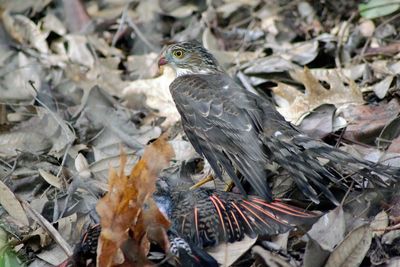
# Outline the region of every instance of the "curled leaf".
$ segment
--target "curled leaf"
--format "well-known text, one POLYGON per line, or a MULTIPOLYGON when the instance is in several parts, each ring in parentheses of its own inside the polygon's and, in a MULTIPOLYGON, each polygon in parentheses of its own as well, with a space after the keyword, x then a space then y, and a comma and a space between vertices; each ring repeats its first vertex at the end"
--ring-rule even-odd
POLYGON ((98 254, 97 262, 99 267, 113 265, 113 260, 120 252, 124 244, 124 250, 129 249, 131 258, 135 261, 132 265, 143 266, 148 263, 146 257, 150 243, 149 238, 153 240, 159 237, 162 246, 167 248, 168 242, 165 238, 165 230, 169 228, 169 222, 159 210, 152 199, 152 195, 155 190, 155 183, 158 175, 161 170, 168 166, 169 162, 174 155, 172 146, 168 144, 166 135, 163 135, 145 149, 143 156, 135 166, 128 177, 124 173, 127 160, 126 154, 122 154, 119 173, 113 169, 110 170, 109 181, 109 193, 99 201, 96 209, 101 219, 101 225, 102 229, 99 241, 98 254), (131 229, 131 235, 128 234, 131 229))

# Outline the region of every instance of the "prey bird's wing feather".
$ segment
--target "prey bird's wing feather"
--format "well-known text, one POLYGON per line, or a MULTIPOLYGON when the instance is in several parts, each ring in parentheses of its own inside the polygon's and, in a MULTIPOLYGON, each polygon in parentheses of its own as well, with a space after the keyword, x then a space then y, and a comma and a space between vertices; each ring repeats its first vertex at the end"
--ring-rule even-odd
POLYGON ((316 221, 319 216, 292 206, 278 200, 271 202, 267 202, 259 197, 251 196, 246 197, 242 195, 228 192, 200 188, 190 192, 185 191, 183 192, 175 193, 176 207, 174 207, 172 216, 174 225, 173 228, 196 243, 202 246, 212 246, 222 242, 233 242, 242 240, 245 234, 251 237, 258 235, 272 235, 286 232, 297 225, 304 224, 310 224, 316 221))

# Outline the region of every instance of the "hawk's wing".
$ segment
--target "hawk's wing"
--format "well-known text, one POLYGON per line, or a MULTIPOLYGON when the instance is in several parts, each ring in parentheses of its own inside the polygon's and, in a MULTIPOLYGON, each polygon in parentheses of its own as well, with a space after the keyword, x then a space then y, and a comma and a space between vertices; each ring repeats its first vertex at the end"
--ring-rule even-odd
POLYGON ((328 181, 337 182, 340 175, 358 173, 353 178, 366 178, 376 184, 382 186, 386 184, 376 173, 396 180, 400 180, 400 169, 372 163, 352 156, 345 152, 302 134, 289 123, 273 108, 271 103, 247 91, 238 85, 226 74, 188 75, 179 77, 171 84, 170 89, 178 110, 182 117, 183 126, 187 135, 197 152, 205 156, 218 176, 221 175, 220 166, 226 171, 238 187, 244 191, 234 171, 234 167, 238 170, 257 192, 261 196, 271 201, 271 193, 265 179, 266 175, 264 168, 266 162, 275 162, 287 170, 302 192, 314 202, 318 202, 318 193, 313 187, 317 188, 334 203, 338 203, 335 197, 327 186, 328 181), (329 163, 324 165, 319 159, 326 159, 329 163))
POLYGON ((184 129, 190 141, 198 153, 203 155, 209 162, 217 176, 221 177, 221 168, 225 170, 239 188, 245 193, 235 172, 235 168, 239 171, 255 190, 261 196, 268 200, 273 199, 266 181, 265 163, 267 159, 265 148, 262 142, 262 113, 258 107, 255 99, 239 86, 226 74, 209 74, 189 75, 178 77, 170 86, 171 93, 181 116, 184 129))

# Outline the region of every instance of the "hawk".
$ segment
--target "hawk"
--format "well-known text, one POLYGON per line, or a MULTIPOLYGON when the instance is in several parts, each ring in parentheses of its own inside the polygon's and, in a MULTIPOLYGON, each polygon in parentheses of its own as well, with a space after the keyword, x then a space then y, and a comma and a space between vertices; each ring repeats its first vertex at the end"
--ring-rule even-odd
POLYGON ((206 158, 217 176, 221 177, 224 170, 228 174, 238 188, 245 194, 245 191, 240 181, 241 176, 250 184, 259 195, 268 201, 273 199, 272 192, 266 180, 267 174, 266 163, 277 163, 288 172, 304 195, 316 203, 319 202, 318 191, 325 195, 328 199, 337 204, 337 200, 327 186, 328 182, 336 182, 346 174, 357 173, 354 177, 363 187, 362 179, 357 178, 365 178, 380 185, 387 184, 377 175, 383 175, 391 179, 400 177, 400 170, 356 158, 345 152, 308 136, 286 121, 276 110, 271 102, 247 90, 234 81, 220 66, 214 56, 197 42, 180 42, 169 46, 163 51, 158 63, 162 65, 168 65, 176 71, 177 78, 170 84, 170 91, 178 111, 181 116, 182 124, 187 137, 198 153, 206 158))

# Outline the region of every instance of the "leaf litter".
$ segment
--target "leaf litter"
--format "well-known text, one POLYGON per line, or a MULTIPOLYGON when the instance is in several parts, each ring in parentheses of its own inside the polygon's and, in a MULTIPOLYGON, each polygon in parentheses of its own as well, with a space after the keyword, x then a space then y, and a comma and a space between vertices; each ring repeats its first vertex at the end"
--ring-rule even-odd
MULTIPOLYGON (((0 264, 11 266, 52 266, 60 264, 68 257, 89 226, 101 222, 104 229, 100 239, 99 267, 123 262, 128 266, 141 266, 151 263, 147 257, 152 243, 158 243, 166 252, 169 246, 164 234, 170 224, 152 200, 156 180, 164 167, 163 175, 172 176, 181 171, 187 162, 195 162, 198 157, 184 135, 168 87, 175 75, 167 68, 160 74, 156 65, 157 57, 165 42, 197 39, 213 52, 225 69, 248 89, 271 99, 284 117, 311 135, 359 156, 400 167, 399 158, 398 89, 399 49, 396 39, 398 2, 388 0, 385 7, 372 0, 361 4, 343 1, 337 3, 271 1, 267 4, 262 1, 123 1, 58 1, 2 1, 0 35, 0 174, 1 181, 0 210, 0 264), (169 145, 160 134, 169 131, 169 145), (136 261, 125 252, 131 248, 136 261), (121 143, 127 155, 120 157, 121 143), (176 151, 172 157, 170 145, 176 151)), ((310 228, 290 232, 283 249, 274 238, 262 237, 231 244, 221 244, 211 252, 223 266, 250 266, 254 264, 268 264, 278 266, 375 266, 381 264, 395 266, 399 251, 399 215, 395 212, 400 202, 395 193, 398 187, 379 191, 366 188, 361 192, 350 190, 341 208, 324 205, 310 207, 326 214, 310 228)), ((302 201, 288 178, 282 173, 274 182, 274 194, 302 201)), ((190 168, 190 177, 195 180, 209 172, 208 163, 190 168)), ((207 187, 225 188, 224 182, 217 181, 207 187)))

